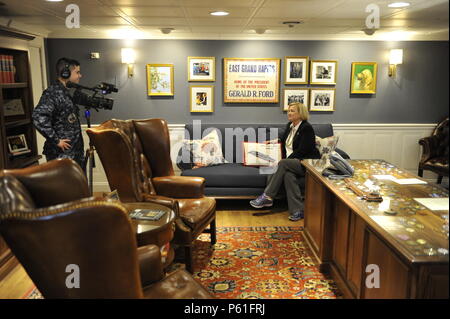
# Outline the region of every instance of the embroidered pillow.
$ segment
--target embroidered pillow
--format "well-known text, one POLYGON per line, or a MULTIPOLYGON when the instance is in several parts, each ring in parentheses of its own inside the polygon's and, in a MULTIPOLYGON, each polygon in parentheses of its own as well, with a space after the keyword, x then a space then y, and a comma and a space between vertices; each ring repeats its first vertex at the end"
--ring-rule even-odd
POLYGON ((199 167, 206 166, 222 164, 227 162, 223 156, 222 149, 217 131, 214 130, 200 140, 185 140, 185 145, 189 148, 192 153, 192 160, 195 166, 199 167))
POLYGON ((314 165, 318 167, 321 171, 331 166, 330 161, 330 155, 335 151, 339 138, 338 136, 334 136, 323 138, 316 136, 316 146, 321 156, 322 157, 318 160, 314 160, 314 165))

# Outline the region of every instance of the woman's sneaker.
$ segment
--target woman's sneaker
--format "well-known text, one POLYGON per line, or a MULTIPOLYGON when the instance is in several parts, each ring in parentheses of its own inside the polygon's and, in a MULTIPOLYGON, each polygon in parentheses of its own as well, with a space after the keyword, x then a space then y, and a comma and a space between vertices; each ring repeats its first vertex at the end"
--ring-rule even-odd
POLYGON ((255 208, 258 208, 269 207, 273 206, 273 200, 271 199, 263 193, 263 194, 258 197, 255 199, 250 201, 250 205, 255 208))
POLYGON ((295 212, 289 216, 289 220, 293 221, 297 221, 303 219, 304 217, 304 212, 302 211, 299 211, 295 212))

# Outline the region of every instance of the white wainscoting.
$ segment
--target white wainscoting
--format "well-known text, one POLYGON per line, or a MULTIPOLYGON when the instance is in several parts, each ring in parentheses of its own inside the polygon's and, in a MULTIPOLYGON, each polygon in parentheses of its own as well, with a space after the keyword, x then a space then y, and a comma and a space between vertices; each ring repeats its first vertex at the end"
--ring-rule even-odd
MULTIPOLYGON (((334 131, 339 137, 338 147, 346 151, 352 159, 383 159, 414 174, 417 174, 417 168, 421 153, 421 148, 417 141, 421 138, 430 135, 436 124, 337 124, 333 125, 334 131)), ((184 137, 184 124, 170 124, 169 127, 171 142, 171 154, 173 161, 175 160, 184 137)), ((107 179, 100 161, 96 153, 95 160, 96 166, 93 171, 94 191, 109 191, 107 179)), ((83 125, 83 135, 86 148, 89 144, 89 140, 85 132, 87 126, 83 125)), ((436 175, 426 171, 424 176, 431 181, 435 181, 436 175)), ((38 133, 38 146, 41 151, 44 141, 42 136, 38 133)), ((180 173, 174 162, 174 169, 176 174, 180 173)))

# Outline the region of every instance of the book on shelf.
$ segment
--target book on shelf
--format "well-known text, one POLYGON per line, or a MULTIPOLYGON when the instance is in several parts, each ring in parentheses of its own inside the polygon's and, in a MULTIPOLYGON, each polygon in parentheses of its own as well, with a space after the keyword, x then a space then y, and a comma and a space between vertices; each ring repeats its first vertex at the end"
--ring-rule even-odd
POLYGON ((162 210, 144 209, 135 209, 129 214, 130 218, 135 219, 144 220, 157 221, 161 219, 165 214, 166 212, 162 210))
POLYGON ((0 83, 15 83, 14 74, 15 74, 14 59, 12 55, 0 55, 0 83))

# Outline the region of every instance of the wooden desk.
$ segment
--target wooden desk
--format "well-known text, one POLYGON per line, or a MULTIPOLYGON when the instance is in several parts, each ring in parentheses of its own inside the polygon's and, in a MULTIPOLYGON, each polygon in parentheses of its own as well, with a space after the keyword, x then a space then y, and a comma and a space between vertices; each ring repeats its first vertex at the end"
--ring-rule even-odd
POLYGON ((305 221, 305 238, 312 251, 321 271, 329 272, 347 298, 448 298, 449 279, 448 274, 448 211, 432 211, 417 202, 412 198, 448 197, 448 191, 434 184, 401 185, 389 180, 375 180, 372 175, 392 175, 397 178, 413 178, 414 176, 384 161, 378 160, 354 160, 349 162, 355 167, 355 176, 351 179, 358 184, 363 184, 368 177, 380 186, 384 202, 380 203, 368 202, 358 198, 351 190, 346 187, 344 181, 329 180, 321 175, 314 165, 315 160, 306 160, 302 162, 306 168, 305 221), (379 288, 366 287, 366 279, 375 272, 367 265, 377 265, 379 270, 379 288), (386 214, 382 208, 390 198, 390 210, 397 212, 394 216, 386 214))
MULTIPOLYGON (((176 216, 174 211, 167 207, 153 203, 138 202, 134 203, 122 203, 127 209, 130 212, 136 209, 141 209, 162 210, 167 212, 157 221, 130 219, 137 237, 138 246, 142 246, 152 244, 156 245, 162 248, 173 239, 175 227, 174 221, 176 216)), ((166 257, 163 256, 163 263, 165 267, 171 264, 174 258, 174 251, 171 246, 166 257)))

